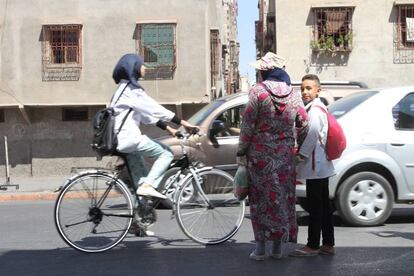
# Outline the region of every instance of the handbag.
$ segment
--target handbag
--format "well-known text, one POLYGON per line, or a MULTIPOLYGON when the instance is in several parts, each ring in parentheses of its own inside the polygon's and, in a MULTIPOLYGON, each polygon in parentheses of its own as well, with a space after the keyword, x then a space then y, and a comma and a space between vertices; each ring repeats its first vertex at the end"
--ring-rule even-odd
POLYGON ((248 196, 249 188, 249 179, 248 179, 246 166, 240 165, 239 165, 234 177, 234 196, 239 200, 243 200, 248 196))

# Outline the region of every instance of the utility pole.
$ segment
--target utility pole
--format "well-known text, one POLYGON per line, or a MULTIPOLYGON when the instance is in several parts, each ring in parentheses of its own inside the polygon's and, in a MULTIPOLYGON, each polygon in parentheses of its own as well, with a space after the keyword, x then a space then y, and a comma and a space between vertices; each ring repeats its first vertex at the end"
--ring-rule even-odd
POLYGON ((4 140, 5 156, 6 163, 5 164, 5 171, 6 181, 4 184, 0 185, 0 190, 7 190, 9 186, 10 187, 14 187, 17 189, 19 189, 19 185, 17 184, 11 184, 10 179, 9 159, 8 156, 8 149, 7 136, 4 136, 4 140))

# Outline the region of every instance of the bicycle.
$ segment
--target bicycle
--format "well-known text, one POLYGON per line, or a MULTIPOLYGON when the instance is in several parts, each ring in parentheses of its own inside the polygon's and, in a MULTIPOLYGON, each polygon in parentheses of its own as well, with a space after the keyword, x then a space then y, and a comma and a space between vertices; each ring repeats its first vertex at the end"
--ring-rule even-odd
MULTIPOLYGON (((126 158, 124 163, 116 167, 114 171, 99 169, 88 170, 77 174, 71 177, 57 190, 61 191, 56 200, 54 212, 55 224, 59 234, 66 243, 73 248, 84 252, 93 253, 101 252, 111 249, 121 242, 129 232, 133 221, 144 231, 157 220, 155 208, 162 200, 152 199, 135 195, 135 191, 131 184, 129 187, 119 178, 125 165, 128 169, 126 158)), ((185 146, 191 134, 181 136, 180 143, 183 155, 172 163, 169 170, 174 170, 174 174, 168 174, 168 180, 164 184, 160 192, 165 194, 173 189, 173 213, 180 228, 187 237, 198 243, 208 245, 219 244, 233 237, 240 227, 244 217, 245 207, 245 202, 237 200, 233 194, 233 177, 226 172, 210 167, 199 167, 199 162, 190 162, 185 146)))

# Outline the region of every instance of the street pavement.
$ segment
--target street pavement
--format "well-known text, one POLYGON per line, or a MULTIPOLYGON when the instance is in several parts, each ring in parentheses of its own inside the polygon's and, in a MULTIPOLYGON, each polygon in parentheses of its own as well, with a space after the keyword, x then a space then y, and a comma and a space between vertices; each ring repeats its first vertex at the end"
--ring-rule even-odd
POLYGON ((263 262, 249 260, 248 255, 254 247, 253 236, 248 209, 242 227, 232 239, 222 244, 214 246, 204 246, 191 241, 183 234, 169 210, 157 210, 158 220, 151 230, 157 234, 153 237, 140 238, 129 235, 116 247, 106 252, 95 254, 81 253, 67 246, 59 236, 54 225, 53 214, 54 201, 46 200, 0 202, 0 216, 2 220, 0 227, 0 275, 58 275, 62 276, 83 275, 191 275, 201 276, 232 275, 325 275, 396 275, 400 276, 414 275, 414 208, 397 208, 385 226, 357 228, 343 226, 338 219, 335 223, 335 230, 337 254, 333 256, 321 256, 302 258, 287 257, 287 253, 306 243, 306 228, 307 213, 298 210, 299 234, 298 244, 288 244, 285 248, 285 256, 280 260, 268 258, 263 262))
MULTIPOLYGON (((100 254, 84 254, 68 247, 58 235, 53 223, 53 210, 54 200, 58 193, 54 192, 70 175, 53 177, 15 177, 9 182, 20 185, 18 190, 11 187, 6 191, 0 191, 0 216, 2 220, 0 227, 0 275, 180 275, 303 275, 414 275, 414 206, 397 204, 390 218, 383 226, 371 227, 347 227, 335 215, 336 256, 320 256, 313 258, 296 258, 284 256, 282 260, 267 259, 263 262, 256 262, 248 259, 248 255, 253 247, 253 236, 247 207, 247 215, 241 229, 230 241, 218 246, 201 246, 188 239, 180 230, 175 220, 171 218, 171 210, 157 210, 158 220, 152 229, 156 233, 156 237, 138 238, 130 235, 114 249, 100 254)), ((307 235, 307 213, 297 206, 298 213, 299 235, 298 244, 287 244, 285 254, 305 244, 307 235)))
MULTIPOLYGON (((0 202, 5 201, 28 200, 51 200, 55 199, 58 194, 54 191, 62 185, 70 175, 65 176, 61 176, 39 177, 14 177, 10 179, 8 184, 18 185, 18 189, 14 186, 7 187, 7 190, 0 191, 0 202)), ((5 179, 0 182, 0 185, 8 183, 5 179)))

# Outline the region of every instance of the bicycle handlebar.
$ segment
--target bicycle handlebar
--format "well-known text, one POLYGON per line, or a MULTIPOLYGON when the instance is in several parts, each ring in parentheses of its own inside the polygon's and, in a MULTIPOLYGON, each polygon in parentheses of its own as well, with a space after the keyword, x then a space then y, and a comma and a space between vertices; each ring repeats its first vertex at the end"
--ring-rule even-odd
POLYGON ((193 135, 197 135, 196 134, 200 135, 199 133, 200 129, 197 127, 195 127, 191 129, 189 133, 184 133, 180 131, 178 131, 175 133, 175 137, 179 138, 180 139, 188 138, 193 135))
POLYGON ((176 131, 175 136, 176 137, 180 140, 180 144, 181 148, 183 154, 187 154, 187 149, 186 151, 185 145, 190 137, 196 135, 200 136, 204 136, 206 134, 200 134, 200 129, 197 127, 195 127, 191 129, 189 133, 187 132, 176 131))

